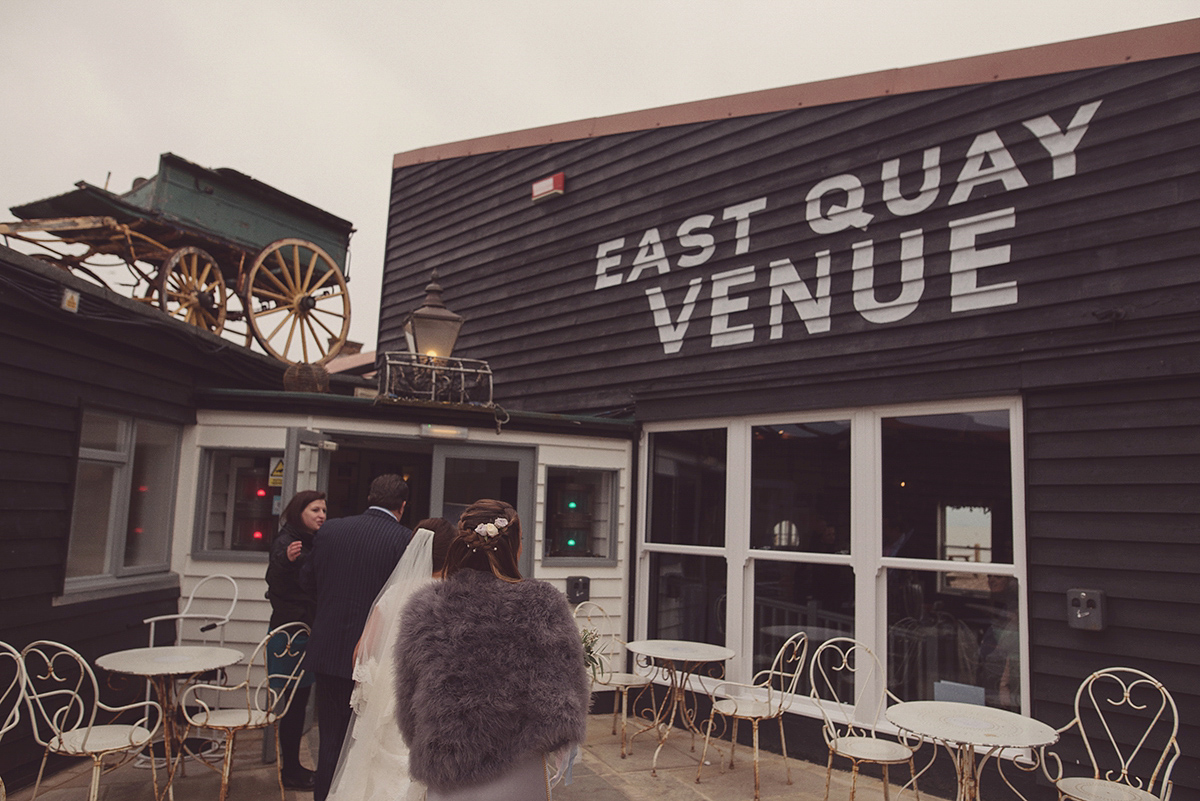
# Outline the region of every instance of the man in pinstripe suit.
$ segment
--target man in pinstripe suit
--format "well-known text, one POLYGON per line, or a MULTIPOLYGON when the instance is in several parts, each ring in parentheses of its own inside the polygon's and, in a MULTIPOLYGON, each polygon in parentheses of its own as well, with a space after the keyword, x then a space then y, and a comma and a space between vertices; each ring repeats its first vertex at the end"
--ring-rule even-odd
POLYGON ((326 521, 314 539, 313 550, 301 572, 301 581, 316 598, 316 614, 306 656, 306 668, 316 673, 316 708, 319 725, 319 750, 313 801, 323 801, 328 794, 350 718, 350 698, 354 686, 352 676, 353 653, 376 597, 401 558, 413 532, 399 522, 410 491, 401 476, 387 473, 372 480, 368 497, 369 509, 360 515, 326 521))

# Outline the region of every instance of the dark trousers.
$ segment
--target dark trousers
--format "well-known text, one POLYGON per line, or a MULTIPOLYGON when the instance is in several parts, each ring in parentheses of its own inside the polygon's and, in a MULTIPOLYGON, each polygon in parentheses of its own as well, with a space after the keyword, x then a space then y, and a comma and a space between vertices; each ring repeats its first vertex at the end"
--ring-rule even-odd
POLYGON ((330 789, 332 780, 340 755, 352 712, 350 704, 354 683, 352 679, 321 673, 316 673, 316 711, 318 719, 319 742, 318 761, 315 778, 314 801, 325 801, 330 789))
POLYGON ((278 732, 283 773, 295 776, 299 776, 299 769, 303 768, 300 758, 300 750, 311 687, 303 687, 296 690, 287 713, 279 721, 278 732))

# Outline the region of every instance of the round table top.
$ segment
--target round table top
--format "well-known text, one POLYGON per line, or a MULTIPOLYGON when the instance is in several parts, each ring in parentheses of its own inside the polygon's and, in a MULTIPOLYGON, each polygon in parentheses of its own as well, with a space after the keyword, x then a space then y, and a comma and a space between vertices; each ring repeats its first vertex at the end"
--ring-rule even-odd
POLYGON ((186 675, 229 666, 243 660, 243 652, 234 649, 218 646, 193 646, 182 645, 137 648, 114 652, 98 657, 95 664, 108 671, 143 676, 170 675, 186 675))
POLYGON ((661 660, 683 662, 697 662, 724 661, 733 657, 736 653, 727 647, 693 641, 666 639, 633 640, 626 644, 627 649, 634 653, 661 660))
POLYGON ((1047 724, 1006 710, 966 703, 943 701, 918 701, 899 703, 886 709, 886 718, 899 728, 934 739, 962 745, 981 745, 995 747, 1036 747, 1050 744, 1058 741, 1058 733, 1047 724))

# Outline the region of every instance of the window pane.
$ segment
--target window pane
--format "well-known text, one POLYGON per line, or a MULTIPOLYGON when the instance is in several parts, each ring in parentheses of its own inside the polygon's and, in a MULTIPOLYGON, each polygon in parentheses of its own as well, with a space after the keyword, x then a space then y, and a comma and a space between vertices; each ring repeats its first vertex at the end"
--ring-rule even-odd
POLYGON ((204 547, 209 550, 249 550, 266 551, 278 530, 278 518, 282 511, 281 488, 278 481, 272 483, 270 474, 273 461, 282 458, 283 453, 214 451, 210 455, 210 475, 204 547))
POLYGON ((77 469, 66 572, 66 578, 101 575, 107 572, 107 558, 110 520, 112 512, 113 486, 117 470, 111 465, 80 461, 77 469))
POLYGON ((810 653, 824 640, 839 636, 854 636, 854 576, 851 566, 778 562, 755 560, 754 667, 756 671, 767 667, 786 639, 799 630, 808 633, 810 653))
POLYGON ((850 426, 848 421, 831 422, 762 426, 754 426, 751 462, 751 547, 763 549, 839 553, 850 553, 850 426))
MULTIPOLYGON (((477 500, 487 498, 504 501, 522 513, 518 506, 519 462, 490 459, 447 457, 445 461, 444 491, 442 515, 445 519, 456 522, 462 513, 477 500)), ((531 530, 524 535, 533 536, 531 530)))
POLYGON ((126 421, 120 418, 89 412, 83 412, 80 447, 86 448, 113 451, 124 451, 126 447, 126 439, 125 435, 126 421))
POLYGON ((595 557, 608 558, 615 535, 616 516, 615 503, 615 473, 610 471, 547 467, 547 525, 545 543, 545 555, 549 557, 595 557))
POLYGON ((679 639, 725 645, 726 569, 724 558, 704 556, 652 553, 650 557, 649 620, 649 638, 679 639))
POLYGON ((176 451, 178 428, 142 421, 137 424, 124 561, 126 567, 164 564, 167 560, 175 479, 176 451))
POLYGON ((1019 711, 1020 678, 1017 580, 1007 576, 926 571, 888 570, 889 686, 903 700, 960 700, 1019 711), (951 575, 959 578, 953 584, 947 580, 951 575))
POLYGON ((890 418, 882 419, 883 497, 882 541, 883 555, 985 563, 1012 563, 1012 499, 1009 418, 1006 410, 890 418))
POLYGON ((650 438, 651 486, 650 526, 647 537, 649 541, 662 543, 721 546, 725 544, 726 434, 724 429, 653 433, 650 438))

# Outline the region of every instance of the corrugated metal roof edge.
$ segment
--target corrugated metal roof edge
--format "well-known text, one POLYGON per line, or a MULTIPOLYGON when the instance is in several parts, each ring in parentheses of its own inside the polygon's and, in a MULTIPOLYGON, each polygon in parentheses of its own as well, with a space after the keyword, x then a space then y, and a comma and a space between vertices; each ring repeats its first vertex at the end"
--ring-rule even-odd
POLYGON ((394 401, 378 402, 374 399, 331 394, 247 389, 203 388, 196 391, 196 399, 201 409, 249 410, 282 413, 297 411, 332 415, 350 415, 358 417, 380 417, 423 423, 439 423, 477 428, 494 428, 499 413, 503 427, 514 430, 577 434, 610 438, 636 439, 640 427, 633 419, 615 419, 584 415, 571 415, 498 409, 498 414, 492 407, 413 401, 394 401))
POLYGON ((1200 52, 1200 18, 1139 29, 935 63, 888 70, 569 122, 420 148, 394 155, 393 168, 480 154, 664 127, 936 89, 1016 79, 1162 58, 1200 52))

